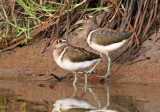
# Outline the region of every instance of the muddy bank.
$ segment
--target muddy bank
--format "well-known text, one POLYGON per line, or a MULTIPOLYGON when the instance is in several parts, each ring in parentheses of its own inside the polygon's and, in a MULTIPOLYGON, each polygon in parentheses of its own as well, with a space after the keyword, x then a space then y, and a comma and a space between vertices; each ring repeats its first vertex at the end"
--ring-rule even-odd
MULTIPOLYGON (((37 39, 36 42, 30 44, 22 47, 18 47, 15 49, 11 51, 7 51, 0 54, 0 74, 1 78, 5 78, 5 77, 9 78, 25 76, 30 79, 43 80, 55 79, 56 80, 53 75, 49 74, 53 74, 59 77, 67 76, 73 74, 69 72, 62 69, 54 62, 51 50, 43 54, 42 53, 46 44, 46 42, 50 39, 44 38, 46 39, 37 39)), ((160 36, 160 32, 158 35, 154 34, 149 37, 141 46, 140 50, 134 55, 131 56, 131 61, 127 61, 127 57, 128 55, 129 54, 125 53, 116 60, 113 60, 117 57, 124 51, 129 43, 128 43, 122 48, 111 53, 111 57, 113 61, 111 66, 111 70, 112 76, 105 81, 111 80, 117 83, 126 83, 155 84, 160 84, 160 39, 158 39, 160 36)), ((94 52, 97 53, 97 52, 92 50, 88 45, 86 42, 85 38, 82 34, 83 31, 78 32, 76 31, 71 34, 68 37, 69 42, 73 45, 76 46, 84 47, 86 49, 94 52)), ((97 75, 104 75, 107 71, 107 59, 105 55, 103 55, 103 61, 98 66, 95 70, 96 72, 90 77, 91 79, 97 75)))

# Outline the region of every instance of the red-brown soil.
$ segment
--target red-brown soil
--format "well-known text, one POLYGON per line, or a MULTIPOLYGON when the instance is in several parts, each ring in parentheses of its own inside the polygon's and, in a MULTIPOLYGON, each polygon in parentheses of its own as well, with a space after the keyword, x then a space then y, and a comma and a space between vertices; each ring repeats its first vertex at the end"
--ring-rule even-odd
MULTIPOLYGON (((34 42, 25 46, 15 48, 14 50, 2 52, 0 55, 0 77, 8 79, 9 78, 24 76, 29 76, 27 77, 33 79, 35 78, 39 80, 46 80, 52 78, 50 77, 54 78, 49 74, 53 74, 59 77, 67 76, 73 73, 66 71, 62 69, 54 62, 52 54, 52 50, 49 51, 42 54, 43 49, 44 50, 46 43, 50 40, 47 38, 43 39, 38 39, 34 42), (46 74, 42 76, 41 77, 42 74, 46 74), (35 76, 34 78, 32 77, 35 76)), ((144 84, 160 84, 160 41, 159 36, 160 38, 160 33, 156 34, 153 34, 146 40, 142 44, 139 51, 135 54, 131 56, 131 61, 127 61, 128 57, 127 59, 128 54, 126 53, 125 53, 116 60, 112 62, 111 69, 112 76, 105 81, 113 81, 117 83, 134 83, 139 84, 137 83, 144 84)), ((79 31, 75 31, 69 35, 68 39, 71 44, 72 45, 80 47, 83 47, 88 50, 98 53, 98 52, 92 50, 87 44, 84 36, 83 35, 83 31, 77 32, 79 31)), ((91 75, 91 79, 96 75, 104 75, 107 71, 107 59, 105 55, 103 55, 103 59, 102 63, 99 64, 95 70, 95 73, 91 75)), ((110 55, 112 59, 113 60, 123 52, 129 44, 129 41, 124 47, 111 53, 111 55, 110 55)))

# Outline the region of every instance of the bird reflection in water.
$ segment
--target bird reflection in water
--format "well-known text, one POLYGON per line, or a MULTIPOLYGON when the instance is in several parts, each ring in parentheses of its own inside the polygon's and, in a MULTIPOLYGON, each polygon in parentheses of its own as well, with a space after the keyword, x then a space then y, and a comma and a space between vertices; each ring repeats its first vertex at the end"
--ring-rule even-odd
MULTIPOLYGON (((119 112, 115 110, 108 110, 107 108, 109 105, 109 101, 107 101, 107 103, 105 107, 101 108, 101 106, 100 101, 99 101, 97 96, 90 87, 89 89, 88 87, 89 90, 93 95, 95 99, 98 103, 98 107, 94 106, 91 104, 86 100, 82 97, 75 97, 77 96, 70 98, 63 98, 58 100, 53 104, 53 108, 52 112, 119 112)), ((109 88, 108 86, 107 89, 107 93, 108 95, 109 88)), ((109 100, 109 96, 107 95, 107 100, 109 100)), ((83 95, 84 97, 84 94, 83 95)))

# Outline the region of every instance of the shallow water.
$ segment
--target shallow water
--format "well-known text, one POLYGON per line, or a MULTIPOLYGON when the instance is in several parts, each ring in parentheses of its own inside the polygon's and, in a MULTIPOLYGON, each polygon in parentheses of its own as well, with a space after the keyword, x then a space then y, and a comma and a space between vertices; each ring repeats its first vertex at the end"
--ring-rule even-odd
POLYGON ((113 84, 109 83, 109 84, 105 83, 103 84, 96 82, 98 83, 88 83, 87 90, 86 94, 83 94, 85 89, 84 88, 85 85, 82 83, 77 83, 77 90, 74 96, 74 90, 75 90, 72 84, 72 81, 59 82, 49 81, 18 81, 20 80, 12 81, 8 81, 0 80, 0 112, 52 112, 53 108, 53 103, 55 107, 59 104, 55 104, 56 103, 61 101, 65 104, 60 104, 60 109, 57 107, 60 111, 61 110, 65 108, 64 106, 68 104, 68 105, 72 106, 80 101, 86 102, 85 103, 84 107, 82 104, 81 108, 76 107, 75 109, 71 109, 67 112, 86 112, 90 110, 88 109, 86 110, 82 108, 85 107, 87 102, 87 104, 92 106, 92 109, 97 109, 99 108, 104 110, 100 112, 108 112, 105 110, 115 110, 118 112, 160 112, 160 88, 159 86, 147 85, 140 85, 118 84, 113 84), (69 104, 66 102, 71 102, 74 104, 69 104))

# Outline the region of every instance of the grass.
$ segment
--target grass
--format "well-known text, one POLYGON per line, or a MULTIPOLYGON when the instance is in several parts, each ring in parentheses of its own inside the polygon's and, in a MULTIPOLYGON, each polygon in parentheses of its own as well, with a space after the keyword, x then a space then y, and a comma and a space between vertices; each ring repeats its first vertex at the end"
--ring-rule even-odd
MULTIPOLYGON (((9 27, 12 27, 12 31, 10 33, 14 34, 15 36, 11 37, 16 41, 16 39, 22 35, 25 35, 25 38, 21 44, 27 44, 27 41, 33 38, 29 37, 31 36, 31 32, 38 27, 50 22, 53 21, 59 17, 59 15, 56 15, 57 11, 61 6, 64 11, 63 10, 62 16, 67 14, 68 10, 70 12, 81 5, 87 1, 88 0, 85 0, 79 3, 75 0, 69 5, 72 6, 68 9, 65 9, 66 6, 66 4, 56 2, 48 1, 45 2, 49 4, 43 5, 41 0, 38 4, 38 2, 31 0, 25 0, 27 1, 19 0, 13 0, 14 4, 15 2, 15 7, 21 7, 21 10, 23 11, 16 10, 18 9, 12 10, 15 12, 13 14, 9 15, 4 7, 5 6, 7 6, 1 2, 2 9, 3 11, 3 15, 1 15, 1 19, 4 21, 0 22, 1 26, 6 25, 5 29, 7 30, 3 31, 3 35, 1 32, 1 39, 3 39, 2 43, 0 48, 2 49, 4 45, 2 45, 3 44, 7 45, 4 47, 8 46, 8 40, 4 37, 8 37, 9 27), (23 17, 19 19, 15 17, 14 15, 20 15, 23 17), (12 18, 13 19, 8 19, 8 18, 12 18), (45 17, 45 21, 44 19, 45 17)), ((107 7, 99 7, 95 8, 89 8, 85 11, 94 11, 96 12, 100 10, 104 10, 106 11, 108 10, 107 7)), ((81 10, 83 10, 82 8, 81 10)), ((11 1, 10 2, 11 4, 11 1)))
POLYGON ((77 20, 81 19, 85 12, 98 14, 103 14, 104 19, 102 21, 102 27, 107 27, 113 29, 119 30, 120 29, 125 30, 129 25, 129 29, 134 29, 136 33, 141 32, 140 35, 138 34, 134 36, 133 43, 133 49, 139 46, 139 40, 141 43, 143 39, 151 26, 155 20, 155 16, 159 6, 158 1, 152 0, 145 0, 141 3, 140 0, 128 3, 125 1, 120 0, 117 2, 112 0, 104 1, 106 0, 95 1, 94 3, 86 0, 62 0, 60 3, 55 0, 50 1, 46 0, 45 4, 43 0, 42 0, 11 0, 7 1, 0 1, 0 25, 2 26, 0 30, 0 48, 1 52, 12 49, 20 45, 27 44, 27 42, 41 36, 41 38, 45 38, 48 34, 50 32, 49 36, 53 39, 52 33, 54 33, 52 29, 57 29, 57 34, 55 38, 61 36, 67 32, 67 33, 71 32, 70 25, 74 24, 77 20), (145 16, 155 14, 149 19, 143 19, 145 16), (137 7, 137 4, 143 8, 143 10, 146 10, 146 13, 137 7), (126 13, 129 8, 131 12, 130 15, 126 13), (153 8, 157 6, 157 9, 153 8), (142 22, 145 23, 146 24, 142 24, 142 22), (140 11, 140 14, 137 12, 140 11), (146 4, 144 7, 144 3, 146 4), (125 8, 128 7, 128 9, 125 8))

